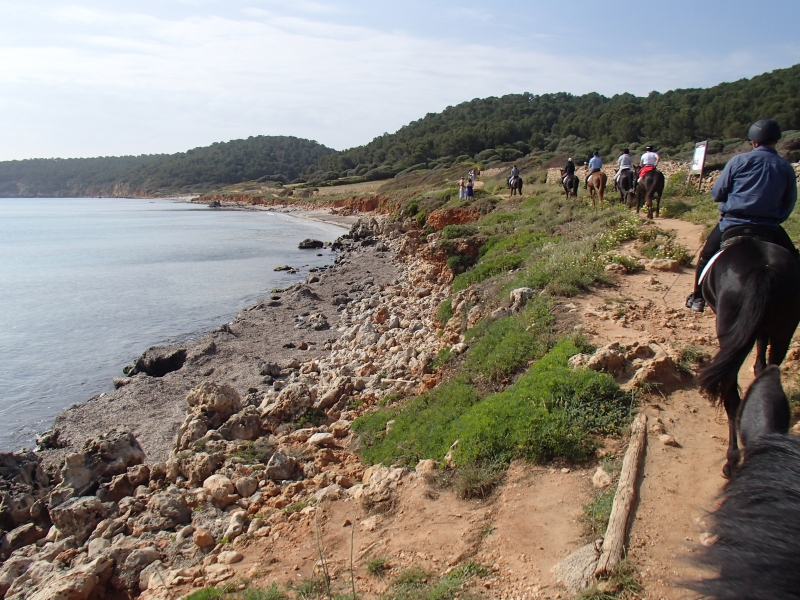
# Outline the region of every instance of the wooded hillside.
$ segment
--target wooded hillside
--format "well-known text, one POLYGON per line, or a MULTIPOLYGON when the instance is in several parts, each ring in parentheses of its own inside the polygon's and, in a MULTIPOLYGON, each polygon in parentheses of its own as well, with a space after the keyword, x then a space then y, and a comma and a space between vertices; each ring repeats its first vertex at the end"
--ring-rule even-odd
POLYGON ((314 165, 324 156, 335 151, 313 141, 285 136, 259 136, 197 148, 178 154, 74 159, 40 159, 0 162, 0 195, 5 197, 163 195, 206 191, 218 186, 263 178, 275 178, 285 181, 294 179, 314 165))

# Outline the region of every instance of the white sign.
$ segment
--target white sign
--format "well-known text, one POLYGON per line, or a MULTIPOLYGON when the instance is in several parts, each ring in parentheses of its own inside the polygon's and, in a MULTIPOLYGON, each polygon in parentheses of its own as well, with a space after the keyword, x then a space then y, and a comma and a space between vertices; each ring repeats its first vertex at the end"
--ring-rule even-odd
POLYGON ((696 144, 690 171, 702 175, 704 166, 706 152, 708 141, 704 141, 696 144))

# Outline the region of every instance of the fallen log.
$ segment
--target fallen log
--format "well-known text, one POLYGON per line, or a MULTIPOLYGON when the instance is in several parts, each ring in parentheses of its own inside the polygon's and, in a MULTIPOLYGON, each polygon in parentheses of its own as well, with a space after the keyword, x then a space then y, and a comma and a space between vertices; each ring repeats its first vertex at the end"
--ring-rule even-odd
POLYGON ((641 412, 632 424, 629 446, 624 457, 618 486, 613 503, 610 517, 600 556, 595 572, 596 577, 611 574, 616 570, 622 558, 631 510, 636 497, 640 463, 646 444, 646 426, 647 418, 645 414, 641 412))

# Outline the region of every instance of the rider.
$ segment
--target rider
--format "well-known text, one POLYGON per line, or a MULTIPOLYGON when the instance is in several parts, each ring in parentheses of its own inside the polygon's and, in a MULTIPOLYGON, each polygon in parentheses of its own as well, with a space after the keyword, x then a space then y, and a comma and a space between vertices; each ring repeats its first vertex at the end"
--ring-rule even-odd
POLYGON ((614 179, 617 184, 621 174, 623 170, 632 171, 632 157, 630 156, 630 152, 628 148, 624 149, 617 162, 618 168, 614 179))
POLYGON ((594 151, 591 159, 589 160, 588 165, 589 172, 587 174, 585 181, 585 189, 588 188, 588 181, 591 176, 595 173, 601 171, 602 165, 603 164, 598 151, 594 151))
POLYGON ((515 177, 518 177, 520 172, 516 165, 512 165, 514 166, 511 169, 511 175, 508 181, 509 184, 512 184, 515 177))
POLYGON ((636 179, 639 180, 648 172, 655 169, 660 161, 660 157, 654 150, 654 146, 648 145, 645 152, 640 159, 640 169, 636 179))
POLYGON ((569 157, 565 166, 562 172, 562 186, 566 179, 569 174, 575 174, 576 168, 572 158, 573 157, 569 157))
POLYGON ((790 163, 776 154, 775 146, 782 134, 779 124, 772 119, 763 119, 754 123, 747 134, 754 150, 736 155, 728 162, 712 188, 712 197, 719 205, 721 219, 709 235, 697 262, 694 291, 687 299, 686 306, 697 312, 704 312, 705 302, 698 280, 708 261, 718 252, 723 241, 740 233, 753 233, 783 247, 800 259, 800 255, 788 235, 780 225, 791 215, 797 199, 797 184, 794 170, 790 163))

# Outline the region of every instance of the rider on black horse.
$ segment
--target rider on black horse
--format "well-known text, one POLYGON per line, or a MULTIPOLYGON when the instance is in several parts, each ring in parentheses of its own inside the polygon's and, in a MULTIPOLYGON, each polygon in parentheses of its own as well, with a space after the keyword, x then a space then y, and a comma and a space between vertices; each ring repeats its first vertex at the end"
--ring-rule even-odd
POLYGON ((562 172, 562 185, 565 181, 568 174, 573 174, 574 176, 576 168, 572 158, 569 157, 565 166, 562 172))
POLYGON ((714 200, 719 203, 721 219, 709 236, 697 262, 694 291, 687 299, 686 306, 697 312, 704 312, 705 302, 698 280, 705 266, 720 249, 722 242, 734 237, 748 236, 761 238, 785 248, 800 260, 800 254, 781 225, 790 215, 797 201, 797 184, 795 172, 791 164, 776 153, 775 146, 782 134, 780 127, 776 121, 762 118, 751 126, 748 135, 753 147, 752 151, 734 156, 726 165, 713 187, 711 193, 714 200))
POLYGON ((618 169, 614 178, 615 184, 618 184, 620 176, 624 170, 627 170, 633 172, 633 167, 632 158, 630 155, 630 150, 625 148, 617 161, 618 169))
POLYGON ((509 185, 513 185, 514 179, 519 176, 520 171, 518 169, 516 164, 512 167, 510 176, 508 181, 509 185))

